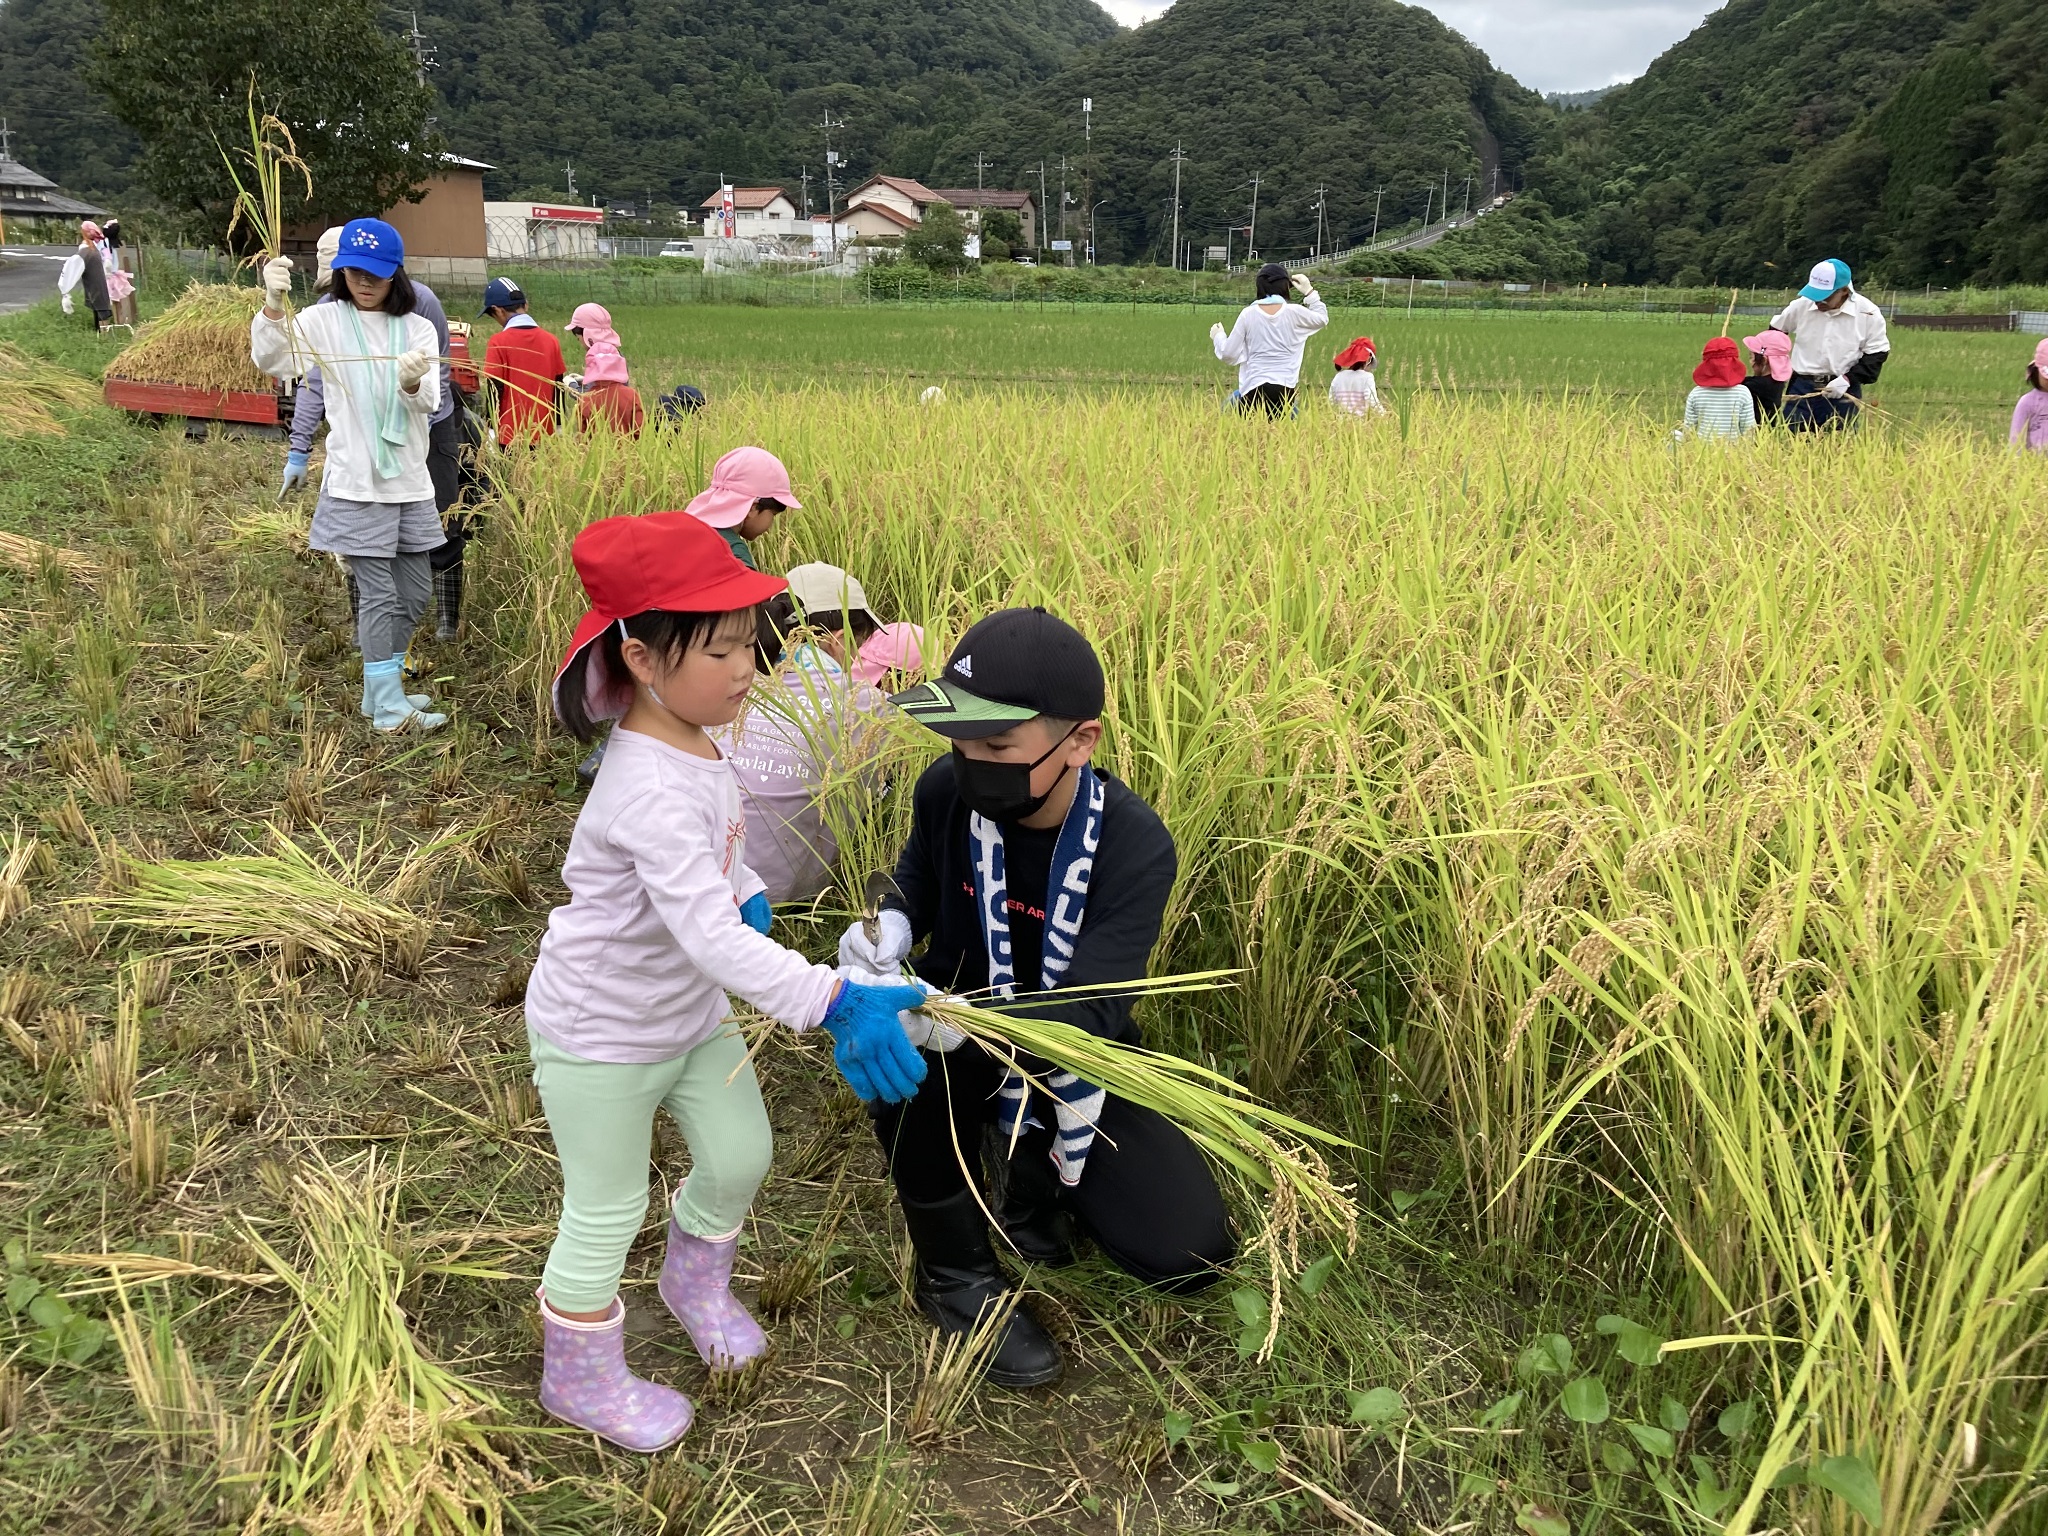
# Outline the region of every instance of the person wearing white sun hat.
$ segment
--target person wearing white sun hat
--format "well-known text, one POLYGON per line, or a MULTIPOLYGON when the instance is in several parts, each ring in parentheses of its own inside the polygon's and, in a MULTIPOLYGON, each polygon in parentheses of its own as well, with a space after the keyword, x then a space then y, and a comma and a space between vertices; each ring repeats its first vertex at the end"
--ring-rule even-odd
POLYGON ((1813 266, 1806 287, 1770 322, 1770 328, 1791 336, 1791 377, 1784 398, 1785 423, 1795 432, 1836 430, 1853 425, 1860 411, 1863 387, 1875 383, 1891 350, 1884 317, 1879 307, 1854 290, 1849 263, 1833 257, 1813 266))

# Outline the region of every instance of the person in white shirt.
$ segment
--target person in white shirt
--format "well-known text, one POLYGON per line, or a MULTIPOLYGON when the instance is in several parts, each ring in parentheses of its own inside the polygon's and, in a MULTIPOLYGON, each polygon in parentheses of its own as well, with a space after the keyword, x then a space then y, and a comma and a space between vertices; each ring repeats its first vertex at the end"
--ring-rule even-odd
POLYGON ((1334 363, 1336 371, 1329 390, 1331 403, 1346 414, 1356 417, 1368 417, 1387 414, 1387 408, 1379 397, 1374 370, 1376 363, 1376 349, 1371 337, 1358 337, 1335 356, 1334 363))
POLYGON ((446 723, 446 715, 425 712, 432 698, 403 692, 403 654, 432 596, 429 552, 446 543, 428 465, 430 423, 441 402, 440 345, 405 271, 403 241, 394 227, 378 219, 356 219, 343 227, 332 264, 334 299, 287 315, 292 269, 289 257, 275 257, 262 269, 266 300, 251 325, 251 356, 258 369, 277 378, 298 378, 317 366, 323 379, 323 410, 329 427, 325 466, 310 528, 309 547, 344 557, 358 592, 357 633, 364 675, 362 710, 377 731, 432 730, 446 723))
POLYGON ((1882 310, 1853 289, 1850 266, 1838 258, 1816 263, 1799 295, 1770 322, 1770 328, 1792 337, 1790 361, 1792 376, 1784 395, 1784 420, 1795 433, 1837 430, 1853 425, 1860 411, 1863 387, 1875 383, 1891 349, 1882 310))
POLYGON ((1270 420, 1292 410, 1307 339, 1328 324, 1328 312, 1307 274, 1290 275, 1280 264, 1266 264, 1257 273, 1254 303, 1246 306, 1229 332, 1218 322, 1209 331, 1218 361, 1238 367, 1237 405, 1242 414, 1262 409, 1270 420), (1301 296, 1299 305, 1290 306, 1286 298, 1290 287, 1301 296))

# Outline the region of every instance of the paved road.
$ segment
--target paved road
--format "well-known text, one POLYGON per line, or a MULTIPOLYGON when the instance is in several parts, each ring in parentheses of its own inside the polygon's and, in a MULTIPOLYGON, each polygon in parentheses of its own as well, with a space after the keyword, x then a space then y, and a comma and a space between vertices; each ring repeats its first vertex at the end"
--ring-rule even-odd
POLYGON ((61 265, 77 247, 8 245, 0 248, 0 315, 28 308, 55 293, 61 265))

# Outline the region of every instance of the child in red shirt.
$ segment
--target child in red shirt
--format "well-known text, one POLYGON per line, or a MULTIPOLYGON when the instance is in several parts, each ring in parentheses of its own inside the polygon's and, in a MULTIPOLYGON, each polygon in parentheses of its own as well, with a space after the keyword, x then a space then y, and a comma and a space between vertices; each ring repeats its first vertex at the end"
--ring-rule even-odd
POLYGON ((542 435, 551 435, 562 410, 561 389, 565 368, 560 343, 528 314, 524 291, 508 279, 497 278, 487 284, 482 315, 497 320, 502 328, 487 344, 484 371, 487 391, 497 409, 497 444, 507 448, 518 438, 531 445, 542 435))

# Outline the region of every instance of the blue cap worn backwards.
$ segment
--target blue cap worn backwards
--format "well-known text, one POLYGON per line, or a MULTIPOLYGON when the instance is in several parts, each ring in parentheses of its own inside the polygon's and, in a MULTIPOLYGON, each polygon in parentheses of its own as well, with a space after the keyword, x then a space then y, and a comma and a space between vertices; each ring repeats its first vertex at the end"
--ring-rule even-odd
POLYGON ((1852 280, 1849 264, 1839 259, 1829 259, 1816 264, 1811 270, 1808 283, 1801 291, 1802 296, 1816 303, 1824 302, 1838 290, 1851 286, 1852 280))
POLYGON ((494 278, 488 283, 483 296, 483 307, 479 314, 479 319, 487 315, 492 308, 516 309, 525 306, 527 301, 522 289, 513 281, 503 278, 494 278))
POLYGON ((404 262, 403 241, 397 230, 382 220, 371 218, 351 220, 342 230, 332 268, 336 272, 352 268, 366 271, 377 278, 389 278, 404 262))

